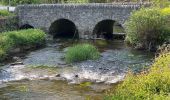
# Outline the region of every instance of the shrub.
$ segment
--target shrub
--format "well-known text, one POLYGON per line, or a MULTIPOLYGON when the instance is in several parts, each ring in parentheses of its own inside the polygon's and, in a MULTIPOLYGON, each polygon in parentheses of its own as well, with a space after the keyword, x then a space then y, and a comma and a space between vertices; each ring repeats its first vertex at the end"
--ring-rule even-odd
POLYGON ((158 7, 162 7, 163 8, 164 7, 168 7, 170 5, 170 1, 168 0, 149 0, 152 2, 152 6, 158 7))
POLYGON ((0 61, 4 60, 6 56, 6 52, 7 52, 12 48, 13 44, 12 40, 8 37, 4 35, 0 35, 0 61))
POLYGON ((6 34, 1 34, 3 35, 0 35, 0 49, 5 50, 3 51, 7 51, 12 47, 13 47, 14 44, 13 43, 12 39, 5 35, 6 34))
POLYGON ((65 57, 66 61, 66 62, 71 63, 72 62, 76 62, 90 59, 94 60, 99 58, 99 53, 97 49, 92 45, 88 44, 79 44, 72 47, 69 47, 65 57))
POLYGON ((4 10, 0 10, 0 16, 4 17, 14 15, 9 12, 10 11, 4 10))
POLYGON ((13 31, 5 33, 8 35, 6 36, 8 36, 12 39, 16 47, 17 46, 26 46, 39 45, 43 45, 45 41, 45 33, 43 31, 36 29, 26 29, 28 30, 13 31))
POLYGON ((155 63, 154 63, 149 71, 150 72, 143 72, 138 75, 128 74, 123 83, 119 85, 114 94, 106 97, 106 99, 113 100, 169 100, 170 98, 169 94, 170 92, 170 52, 164 54, 162 54, 158 57, 155 59, 155 63))
POLYGON ((6 56, 12 48, 18 47, 20 48, 24 46, 24 47, 29 46, 31 47, 43 45, 45 41, 45 33, 42 31, 38 29, 27 29, 29 30, 13 31, 5 32, 0 34, 0 61, 2 61, 6 56))
POLYGON ((126 41, 135 47, 139 46, 145 49, 151 50, 152 48, 156 49, 159 44, 160 46, 163 42, 167 41, 170 36, 170 32, 168 20, 169 20, 167 16, 161 13, 161 9, 155 8, 143 8, 138 11, 133 12, 129 19, 125 24, 126 24, 126 33, 127 31, 126 41))
POLYGON ((166 7, 166 8, 161 9, 161 13, 164 15, 169 16, 170 14, 170 7, 166 7))
MULTIPOLYGON (((166 17, 166 26, 169 30, 170 24, 170 7, 165 8, 161 9, 161 14, 166 17)), ((168 42, 169 41, 170 42, 170 35, 169 33, 169 37, 166 38, 169 38, 168 42)))
POLYGON ((6 52, 2 49, 0 47, 0 61, 4 60, 6 56, 6 52))

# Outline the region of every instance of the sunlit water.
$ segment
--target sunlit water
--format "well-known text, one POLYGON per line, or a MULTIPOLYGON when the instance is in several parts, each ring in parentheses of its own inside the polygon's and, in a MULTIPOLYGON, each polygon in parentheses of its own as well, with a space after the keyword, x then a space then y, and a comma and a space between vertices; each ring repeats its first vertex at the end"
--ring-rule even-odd
POLYGON ((90 41, 90 43, 94 44, 98 48, 101 53, 101 57, 96 61, 90 60, 77 63, 67 64, 64 60, 64 55, 67 50, 67 47, 72 45, 76 43, 83 43, 88 41, 80 41, 74 42, 70 40, 65 41, 61 41, 57 40, 57 42, 53 43, 48 43, 46 47, 42 49, 31 52, 27 55, 21 61, 24 65, 13 65, 8 64, 2 67, 0 74, 0 98, 6 99, 19 100, 25 99, 32 100, 82 100, 90 98, 97 100, 102 99, 103 95, 103 91, 110 88, 112 86, 108 84, 116 83, 123 80, 124 77, 129 70, 131 70, 134 72, 139 72, 151 63, 153 55, 147 52, 136 51, 129 48, 121 41, 110 41, 110 42, 102 40, 90 41), (40 67, 34 67, 36 66, 42 66, 40 67), (89 81, 91 83, 85 83, 89 81))

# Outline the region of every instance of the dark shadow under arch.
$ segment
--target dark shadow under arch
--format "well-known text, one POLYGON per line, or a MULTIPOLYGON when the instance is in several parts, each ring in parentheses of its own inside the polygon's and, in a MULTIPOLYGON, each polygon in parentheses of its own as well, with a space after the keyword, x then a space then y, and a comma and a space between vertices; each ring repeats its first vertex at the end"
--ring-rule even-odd
POLYGON ((97 23, 93 31, 93 36, 94 34, 96 38, 103 38, 107 40, 111 40, 115 38, 115 37, 114 33, 118 31, 119 31, 121 30, 119 29, 124 30, 122 26, 120 26, 122 25, 113 20, 107 19, 105 20, 103 20, 97 23))
POLYGON ((28 24, 26 24, 22 25, 19 29, 31 29, 32 28, 33 30, 34 27, 28 24))
POLYGON ((49 29, 49 33, 53 35, 54 38, 78 38, 79 37, 77 28, 76 28, 75 24, 71 21, 67 19, 61 19, 54 21, 51 25, 49 29))

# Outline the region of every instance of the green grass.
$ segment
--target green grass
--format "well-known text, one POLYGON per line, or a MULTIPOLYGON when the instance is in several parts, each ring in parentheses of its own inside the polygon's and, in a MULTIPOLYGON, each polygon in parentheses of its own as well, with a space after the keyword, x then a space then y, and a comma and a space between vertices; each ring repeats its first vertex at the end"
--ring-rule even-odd
POLYGON ((8 36, 6 35, 8 34, 2 34, 4 33, 0 34, 0 48, 5 51, 7 51, 13 47, 14 43, 12 39, 8 36))
POLYGON ((0 34, 0 61, 4 60, 6 56, 9 52, 11 50, 14 48, 19 47, 17 48, 28 47, 26 46, 31 47, 40 46, 45 44, 45 33, 42 31, 38 29, 30 29, 26 30, 14 31, 5 32, 0 34))
POLYGON ((3 17, 12 16, 13 14, 6 10, 0 10, 0 17, 3 17))
POLYGON ((72 47, 69 47, 65 57, 66 61, 66 62, 71 63, 72 62, 76 62, 90 59, 93 60, 98 59, 100 57, 100 53, 98 51, 93 45, 89 44, 79 44, 72 47))
POLYGON ((12 39, 15 44, 15 46, 24 46, 39 45, 43 45, 45 40, 45 34, 42 30, 36 29, 26 29, 28 30, 13 31, 5 33, 6 34, 11 38, 9 39, 12 39))
POLYGON ((137 75, 133 75, 132 73, 129 73, 122 84, 120 84, 114 92, 106 96, 105 100, 170 100, 170 62, 170 52, 169 52, 162 54, 156 58, 154 63, 149 71, 149 72, 144 71, 137 75))

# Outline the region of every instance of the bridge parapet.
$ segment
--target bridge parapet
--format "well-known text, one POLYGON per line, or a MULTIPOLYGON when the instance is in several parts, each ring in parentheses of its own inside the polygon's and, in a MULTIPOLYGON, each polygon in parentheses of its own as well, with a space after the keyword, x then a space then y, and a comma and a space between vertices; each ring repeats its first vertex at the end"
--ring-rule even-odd
POLYGON ((85 8, 83 7, 88 8, 93 8, 100 7, 104 8, 119 7, 124 8, 128 7, 132 8, 144 6, 150 6, 150 3, 84 3, 80 4, 71 3, 67 4, 37 4, 31 5, 33 4, 27 5, 20 5, 16 7, 20 9, 21 8, 57 8, 55 7, 60 8, 70 7, 73 8, 80 8, 78 7, 85 8))

